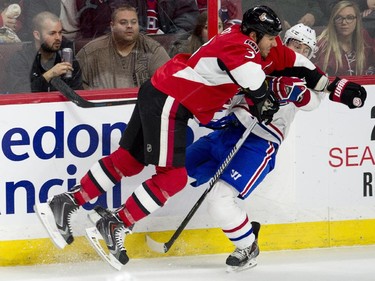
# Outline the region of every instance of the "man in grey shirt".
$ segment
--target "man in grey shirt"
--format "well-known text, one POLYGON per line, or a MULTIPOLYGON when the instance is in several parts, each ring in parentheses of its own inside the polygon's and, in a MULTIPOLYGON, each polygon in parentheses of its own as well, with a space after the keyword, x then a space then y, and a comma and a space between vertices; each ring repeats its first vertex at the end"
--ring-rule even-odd
POLYGON ((165 49, 157 42, 147 35, 140 34, 138 18, 136 9, 131 6, 123 6, 113 11, 110 26, 111 32, 95 39, 86 44, 76 55, 82 69, 82 74, 83 84, 85 89, 122 88, 127 88, 138 87, 152 76, 156 69, 161 66, 170 59, 165 49))

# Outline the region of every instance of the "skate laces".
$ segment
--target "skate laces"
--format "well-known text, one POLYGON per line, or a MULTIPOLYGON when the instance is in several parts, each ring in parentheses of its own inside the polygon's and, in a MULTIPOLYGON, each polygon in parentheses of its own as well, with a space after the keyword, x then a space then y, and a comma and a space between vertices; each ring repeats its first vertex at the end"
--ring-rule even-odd
POLYGON ((231 255, 231 256, 236 258, 241 261, 249 257, 250 257, 252 248, 252 246, 248 247, 244 249, 242 249, 236 248, 235 250, 231 255))
POLYGON ((113 218, 117 221, 117 225, 114 231, 115 242, 118 249, 119 248, 121 250, 125 250, 124 245, 124 239, 125 235, 130 234, 132 233, 131 228, 126 227, 123 222, 121 222, 119 218, 115 215, 117 214, 112 214, 113 218))
POLYGON ((124 225, 121 223, 120 222, 121 226, 117 227, 114 232, 116 246, 121 252, 121 250, 125 250, 124 245, 124 241, 123 237, 124 237, 126 233, 126 229, 124 225))

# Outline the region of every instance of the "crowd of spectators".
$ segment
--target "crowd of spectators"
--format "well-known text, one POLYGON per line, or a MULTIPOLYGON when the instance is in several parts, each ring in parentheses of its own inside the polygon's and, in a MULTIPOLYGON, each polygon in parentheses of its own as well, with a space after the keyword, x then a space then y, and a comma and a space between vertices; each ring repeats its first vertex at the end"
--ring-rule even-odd
MULTIPOLYGON (((28 46, 34 53, 32 62, 44 52, 38 49, 38 44, 43 47, 45 42, 37 43, 34 17, 43 12, 48 12, 60 19, 62 30, 61 48, 56 52, 55 59, 59 57, 62 46, 70 45, 77 57, 80 68, 79 74, 84 89, 118 88, 123 87, 138 87, 154 73, 155 69, 177 54, 183 52, 192 53, 207 41, 207 0, 0 0, 0 53, 2 44, 19 43, 28 46), (136 16, 136 23, 126 18, 118 20, 113 16, 113 12, 124 5, 135 8, 132 16, 136 16)), ((232 24, 240 23, 243 12, 255 5, 267 5, 274 9, 282 20, 284 36, 286 30, 298 24, 303 24, 315 31, 319 42, 311 55, 312 61, 331 76, 338 75, 374 75, 375 60, 374 56, 375 46, 375 0, 320 0, 316 1, 304 0, 221 0, 219 4, 219 20, 218 33, 232 24)), ((11 66, 23 67, 20 63, 14 63, 15 59, 19 59, 25 51, 25 46, 8 61, 11 66)), ((32 75, 29 62, 23 66, 30 75, 30 87, 23 86, 22 91, 32 91, 32 75)), ((3 93, 21 92, 13 85, 3 93)), ((40 70, 42 74, 50 69, 45 66, 40 70)), ((51 91, 52 87, 43 87, 42 91, 51 91)))

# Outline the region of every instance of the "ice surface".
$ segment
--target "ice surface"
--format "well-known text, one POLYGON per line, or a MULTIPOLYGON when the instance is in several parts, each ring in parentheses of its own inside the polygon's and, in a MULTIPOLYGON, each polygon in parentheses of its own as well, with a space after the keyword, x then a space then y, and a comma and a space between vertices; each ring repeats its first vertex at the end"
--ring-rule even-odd
POLYGON ((120 271, 115 271, 102 260, 78 263, 10 267, 0 267, 0 280, 18 280, 39 281, 48 280, 87 281, 154 281, 185 280, 204 281, 213 280, 217 281, 226 280, 235 281, 239 280, 286 281, 352 281, 356 280, 365 281, 375 280, 375 245, 373 246, 348 247, 286 251, 262 252, 258 258, 258 265, 254 268, 238 273, 226 273, 225 259, 227 255, 216 255, 143 259, 133 259, 120 271))

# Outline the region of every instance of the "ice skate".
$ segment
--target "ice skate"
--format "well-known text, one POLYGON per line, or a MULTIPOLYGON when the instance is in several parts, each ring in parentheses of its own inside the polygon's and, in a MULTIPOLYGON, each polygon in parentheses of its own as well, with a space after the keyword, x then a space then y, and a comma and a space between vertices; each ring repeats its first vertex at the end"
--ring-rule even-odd
MULTIPOLYGON (((131 233, 130 229, 125 227, 123 223, 116 215, 109 211, 101 207, 96 207, 95 210, 101 218, 96 222, 96 227, 86 229, 86 236, 89 241, 94 248, 101 257, 113 267, 118 270, 129 261, 129 258, 124 247, 124 236, 131 233), (104 240, 105 243, 108 250, 101 246, 100 240, 104 240)), ((92 214, 90 216, 90 220, 94 220, 92 214)))
POLYGON ((78 210, 79 206, 75 200, 71 192, 66 192, 53 197, 45 203, 36 204, 33 208, 44 226, 48 232, 51 238, 54 243, 58 248, 63 249, 67 244, 71 244, 74 240, 72 232, 71 223, 71 215, 78 210))
POLYGON ((252 222, 253 232, 255 236, 255 240, 252 245, 244 249, 236 248, 234 252, 227 258, 226 263, 228 266, 226 272, 236 272, 251 268, 257 265, 256 257, 259 255, 258 239, 258 235, 260 227, 260 224, 257 222, 252 222))

